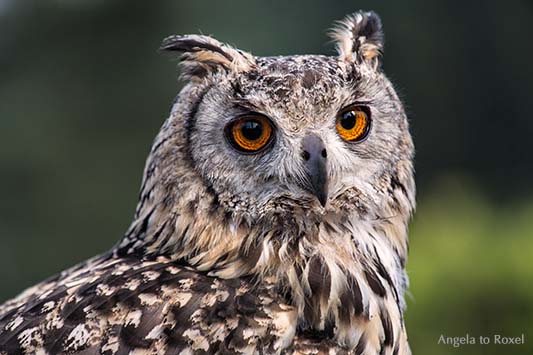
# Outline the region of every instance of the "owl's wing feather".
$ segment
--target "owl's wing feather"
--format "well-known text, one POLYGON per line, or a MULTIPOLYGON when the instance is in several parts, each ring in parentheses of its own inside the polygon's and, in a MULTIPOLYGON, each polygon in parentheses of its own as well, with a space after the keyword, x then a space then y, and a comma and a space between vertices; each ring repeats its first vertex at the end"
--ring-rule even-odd
POLYGON ((294 335, 296 322, 294 308, 277 302, 275 293, 267 287, 259 291, 251 291, 251 285, 244 280, 221 280, 207 276, 162 257, 155 260, 123 259, 101 258, 58 278, 38 285, 2 309, 0 316, 0 354, 44 352, 50 354, 124 354, 134 350, 154 354, 175 354, 185 351, 191 353, 252 353, 257 352, 277 353, 294 335))

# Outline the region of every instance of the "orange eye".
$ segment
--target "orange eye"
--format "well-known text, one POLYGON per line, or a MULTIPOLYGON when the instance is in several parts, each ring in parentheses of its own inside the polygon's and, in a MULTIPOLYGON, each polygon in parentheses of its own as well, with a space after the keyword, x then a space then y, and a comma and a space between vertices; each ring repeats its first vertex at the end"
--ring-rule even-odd
POLYGON ((259 115, 251 115, 242 117, 230 123, 226 128, 226 135, 232 145, 238 150, 245 153, 255 153, 266 147, 272 140, 272 125, 266 117, 259 115))
POLYGON ((345 140, 351 142, 355 142, 363 140, 368 134, 370 126, 369 110, 365 107, 356 106, 352 106, 341 111, 337 117, 336 128, 340 136, 345 140))

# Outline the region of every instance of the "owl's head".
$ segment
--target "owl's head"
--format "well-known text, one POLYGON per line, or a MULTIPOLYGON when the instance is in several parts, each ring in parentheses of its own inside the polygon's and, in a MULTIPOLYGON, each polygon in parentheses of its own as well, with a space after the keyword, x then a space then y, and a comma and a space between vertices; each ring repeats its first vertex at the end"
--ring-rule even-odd
MULTIPOLYGON (((153 214, 154 205, 165 209, 177 219, 182 218, 188 213, 196 229, 209 236, 209 241, 188 244, 193 238, 184 237, 171 249, 180 250, 190 246, 201 255, 207 247, 236 241, 250 245, 263 243, 267 239, 293 240, 307 234, 319 233, 320 228, 340 228, 337 224, 356 219, 369 220, 386 219, 401 215, 402 222, 409 215, 414 203, 414 186, 412 178, 412 162, 413 148, 403 107, 390 83, 381 70, 380 59, 383 43, 380 18, 373 12, 361 12, 347 17, 331 32, 339 51, 337 56, 307 55, 268 57, 256 57, 206 36, 193 35, 168 37, 162 44, 162 50, 180 52, 182 77, 187 83, 175 102, 171 114, 154 144, 147 166, 137 216, 140 226, 145 215, 154 233, 165 221, 153 214), (253 234, 254 238, 235 238, 234 233, 253 234)), ((173 221, 174 229, 184 222, 173 221)), ((192 234, 192 227, 182 232, 192 234)))

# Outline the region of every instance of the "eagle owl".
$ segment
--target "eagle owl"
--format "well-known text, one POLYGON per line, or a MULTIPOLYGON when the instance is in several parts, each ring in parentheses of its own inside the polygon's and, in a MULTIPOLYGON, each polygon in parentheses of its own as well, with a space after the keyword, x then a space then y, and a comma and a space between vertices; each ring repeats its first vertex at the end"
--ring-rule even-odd
POLYGON ((138 203, 132 223, 125 235, 111 250, 63 272, 31 288, 0 307, 0 354, 333 354, 410 354, 403 318, 406 285, 407 225, 414 207, 413 146, 403 105, 379 65, 383 41, 380 18, 373 12, 358 12, 341 20, 331 32, 339 53, 335 56, 309 55, 257 57, 203 35, 172 36, 164 40, 160 49, 181 53, 181 78, 186 81, 152 147, 145 168, 138 203))

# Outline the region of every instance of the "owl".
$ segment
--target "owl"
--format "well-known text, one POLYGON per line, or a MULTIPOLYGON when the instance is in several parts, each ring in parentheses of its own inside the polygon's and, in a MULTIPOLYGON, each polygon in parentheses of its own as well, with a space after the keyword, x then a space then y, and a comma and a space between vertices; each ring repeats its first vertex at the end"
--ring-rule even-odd
POLYGON ((339 53, 333 56, 309 55, 258 57, 203 35, 172 36, 164 40, 160 49, 181 54, 181 78, 186 82, 154 142, 146 164, 134 220, 122 239, 109 251, 69 269, 29 289, 0 307, 0 354, 396 354, 410 354, 404 322, 404 294, 408 285, 405 269, 408 247, 407 226, 416 202, 413 174, 413 146, 403 105, 380 67, 383 37, 380 19, 374 12, 358 12, 337 23, 331 33, 339 53))

